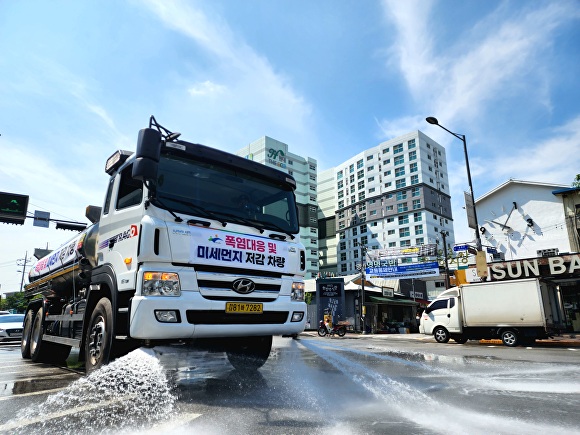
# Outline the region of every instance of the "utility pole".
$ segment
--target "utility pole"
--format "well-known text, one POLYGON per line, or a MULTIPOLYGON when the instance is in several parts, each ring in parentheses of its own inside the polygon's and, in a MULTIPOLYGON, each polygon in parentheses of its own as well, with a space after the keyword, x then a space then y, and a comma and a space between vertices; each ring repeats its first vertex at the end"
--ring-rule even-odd
POLYGON ((17 264, 18 266, 22 267, 22 271, 20 288, 20 292, 24 291, 23 290, 24 275, 26 270, 27 263, 32 260, 28 260, 27 253, 27 251, 26 251, 24 259, 19 259, 17 260, 17 264), (24 263, 20 264, 18 262, 22 262, 24 263))

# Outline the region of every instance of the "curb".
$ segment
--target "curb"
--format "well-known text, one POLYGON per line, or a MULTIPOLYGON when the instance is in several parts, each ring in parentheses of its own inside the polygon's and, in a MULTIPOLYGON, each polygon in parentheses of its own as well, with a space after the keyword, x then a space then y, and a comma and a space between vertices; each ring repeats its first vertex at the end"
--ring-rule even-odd
MULTIPOLYGON (((348 334, 341 338, 352 339, 366 339, 368 338, 378 340, 399 340, 403 339, 418 341, 434 341, 433 336, 420 334, 356 334, 348 334)), ((566 347, 580 347, 580 338, 572 339, 557 339, 550 339, 536 340, 533 345, 566 347)), ((471 340, 483 345, 504 345, 501 339, 483 339, 481 340, 471 340)), ((319 337, 316 331, 305 331, 300 335, 305 335, 313 337, 319 337)))

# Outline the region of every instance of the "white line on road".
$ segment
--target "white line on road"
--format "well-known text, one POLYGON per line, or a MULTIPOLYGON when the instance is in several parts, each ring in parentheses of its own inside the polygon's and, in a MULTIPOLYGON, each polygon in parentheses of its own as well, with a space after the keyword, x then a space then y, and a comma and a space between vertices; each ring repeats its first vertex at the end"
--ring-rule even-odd
POLYGON ((53 389, 33 392, 28 393, 18 394, 0 397, 0 401, 17 398, 31 396, 45 394, 49 394, 60 391, 66 388, 67 387, 63 387, 59 388, 53 389))

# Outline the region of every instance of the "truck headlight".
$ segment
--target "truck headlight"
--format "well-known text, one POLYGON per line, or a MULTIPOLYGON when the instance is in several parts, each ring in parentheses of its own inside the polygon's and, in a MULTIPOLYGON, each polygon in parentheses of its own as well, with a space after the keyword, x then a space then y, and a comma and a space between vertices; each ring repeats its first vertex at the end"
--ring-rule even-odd
POLYGON ((145 272, 143 275, 143 282, 141 294, 144 296, 181 296, 180 286, 179 277, 177 273, 157 272, 145 272))
POLYGON ((292 282, 291 300, 298 301, 304 301, 304 282, 292 282))

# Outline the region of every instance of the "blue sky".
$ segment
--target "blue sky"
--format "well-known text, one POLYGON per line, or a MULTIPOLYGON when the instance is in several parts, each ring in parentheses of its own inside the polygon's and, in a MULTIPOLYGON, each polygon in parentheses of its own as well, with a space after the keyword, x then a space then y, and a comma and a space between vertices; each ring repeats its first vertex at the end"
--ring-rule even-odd
MULTIPOLYGON (((30 195, 29 212, 50 210, 52 218, 86 222, 84 211, 87 204, 101 205, 106 184, 105 161, 116 149, 133 150, 138 130, 147 125, 150 114, 171 130, 182 132, 182 138, 234 152, 265 134, 288 144, 292 152, 317 159, 321 170, 338 165, 352 156, 400 134, 419 129, 446 147, 457 242, 474 238, 466 223, 462 192, 468 189, 462 142, 424 119, 433 115, 448 128, 467 137, 475 197, 480 196, 511 178, 569 185, 580 170, 580 1, 462 1, 256 0, 152 1, 22 1, 0 1, 0 190, 30 195)), ((56 248, 75 234, 61 230, 37 228, 28 219, 24 226, 0 224, 0 292, 17 290, 22 279, 15 262, 38 247, 56 248)))

